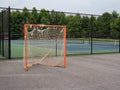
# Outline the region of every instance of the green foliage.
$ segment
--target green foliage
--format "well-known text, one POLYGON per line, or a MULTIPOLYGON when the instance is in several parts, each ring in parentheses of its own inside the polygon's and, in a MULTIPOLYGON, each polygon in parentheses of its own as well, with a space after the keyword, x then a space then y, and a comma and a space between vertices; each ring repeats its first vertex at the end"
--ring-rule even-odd
POLYGON ((113 11, 112 14, 112 18, 114 19, 119 17, 119 14, 115 11, 113 11))
POLYGON ((90 37, 91 26, 90 28, 91 24, 90 21, 91 21, 89 17, 87 16, 83 16, 81 22, 82 22, 81 26, 82 32, 82 34, 83 32, 82 37, 90 37))
POLYGON ((29 23, 30 13, 26 7, 23 9, 22 16, 23 14, 23 22, 25 23, 29 23))
POLYGON ((49 16, 50 18, 49 12, 44 9, 41 9, 40 13, 39 14, 41 18, 40 23, 43 24, 50 24, 49 16))
POLYGON ((55 12, 53 9, 51 12, 44 9, 41 9, 39 12, 34 6, 32 10, 33 11, 29 11, 26 7, 21 11, 17 11, 19 10, 13 11, 11 13, 11 25, 12 39, 18 39, 22 37, 13 34, 15 34, 23 35, 23 27, 25 23, 40 24, 44 24, 61 25, 66 25, 67 27, 67 37, 80 38, 88 38, 92 36, 92 37, 97 38, 113 38, 117 39, 119 35, 118 36, 118 31, 120 31, 120 21, 119 14, 115 11, 114 10, 111 14, 107 12, 104 13, 100 16, 94 17, 96 16, 91 15, 91 16, 86 15, 74 14, 67 14, 63 12, 55 12))
POLYGON ((114 19, 112 23, 111 21, 111 28, 112 28, 120 32, 120 17, 115 19, 114 19))
POLYGON ((99 36, 99 37, 108 38, 109 38, 111 30, 110 25, 110 23, 112 19, 111 14, 110 15, 107 11, 106 13, 103 13, 103 15, 98 17, 97 22, 97 27, 99 34, 98 32, 99 36))
POLYGON ((11 37, 13 39, 18 39, 19 37, 18 33, 19 34, 22 34, 23 32, 23 16, 21 12, 17 11, 16 12, 12 12, 11 15, 12 16, 11 19, 11 34, 12 32, 11 37))
POLYGON ((118 38, 119 37, 120 29, 120 17, 118 18, 116 18, 110 23, 112 31, 111 29, 111 36, 114 38, 118 38))
POLYGON ((66 17, 64 13, 63 12, 59 12, 58 14, 57 12, 57 24, 60 25, 66 25, 66 17))
POLYGON ((32 13, 31 11, 29 18, 30 16, 30 23, 32 24, 36 24, 38 19, 38 15, 37 11, 35 7, 33 7, 32 13))

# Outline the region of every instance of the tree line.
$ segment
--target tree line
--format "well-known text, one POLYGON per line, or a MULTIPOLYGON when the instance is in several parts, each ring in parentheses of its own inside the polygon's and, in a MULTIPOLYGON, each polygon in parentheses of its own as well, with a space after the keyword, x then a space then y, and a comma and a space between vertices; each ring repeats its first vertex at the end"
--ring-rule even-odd
POLYGON ((23 37, 23 27, 25 23, 34 24, 44 24, 61 25, 66 25, 67 27, 67 37, 70 38, 87 38, 91 37, 98 38, 108 38, 117 39, 119 38, 120 26, 120 17, 118 12, 114 11, 111 13, 106 12, 101 15, 97 16, 91 15, 81 15, 77 13, 75 14, 67 14, 63 12, 55 12, 54 10, 50 11, 48 11, 44 9, 41 9, 39 12, 34 6, 33 9, 31 11, 29 10, 25 7, 23 10, 18 10, 12 11, 11 9, 11 19, 10 23, 11 27, 11 38, 14 39, 20 39, 18 38, 23 37))

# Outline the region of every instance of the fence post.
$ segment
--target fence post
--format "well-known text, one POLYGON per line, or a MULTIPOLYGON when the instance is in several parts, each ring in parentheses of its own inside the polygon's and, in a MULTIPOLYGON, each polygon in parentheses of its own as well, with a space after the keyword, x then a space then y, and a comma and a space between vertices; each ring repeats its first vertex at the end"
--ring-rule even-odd
POLYGON ((90 27, 91 25, 91 54, 93 54, 93 15, 91 15, 91 20, 90 25, 91 23, 90 27))
POLYGON ((1 28, 2 38, 1 36, 2 40, 2 56, 4 56, 4 37, 3 24, 3 9, 2 12, 2 24, 1 28))
POLYGON ((10 13, 11 9, 10 11, 10 5, 8 8, 8 48, 9 48, 8 52, 9 56, 8 54, 8 59, 11 59, 11 37, 10 24, 10 13))
POLYGON ((120 52, 120 31, 119 33, 119 54, 120 52))
MULTIPOLYGON (((57 55, 57 50, 58 52, 57 47, 57 35, 55 41, 56 46, 55 44, 56 48, 56 57, 57 55)), ((56 16, 55 20, 56 26, 58 24, 57 21, 57 13, 56 11, 56 16)))

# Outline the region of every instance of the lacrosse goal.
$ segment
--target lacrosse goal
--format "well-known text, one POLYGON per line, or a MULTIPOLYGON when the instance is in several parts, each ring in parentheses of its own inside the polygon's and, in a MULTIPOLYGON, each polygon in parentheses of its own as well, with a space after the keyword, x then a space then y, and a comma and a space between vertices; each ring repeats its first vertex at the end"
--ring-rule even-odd
POLYGON ((24 69, 27 71, 29 68, 30 67, 36 64, 40 64, 50 66, 59 66, 66 67, 66 26, 58 25, 50 25, 34 24, 24 24, 24 59, 23 57, 24 63, 24 69))

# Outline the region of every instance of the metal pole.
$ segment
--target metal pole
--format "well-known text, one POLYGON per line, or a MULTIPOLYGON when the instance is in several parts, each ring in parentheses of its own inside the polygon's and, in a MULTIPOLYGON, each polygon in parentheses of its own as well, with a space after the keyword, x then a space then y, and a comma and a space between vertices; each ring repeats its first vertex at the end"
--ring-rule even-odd
POLYGON ((93 18, 92 20, 93 15, 91 15, 91 54, 93 54, 93 18))
POLYGON ((2 56, 4 56, 4 37, 3 24, 3 9, 2 11, 2 27, 1 28, 2 32, 1 36, 2 34, 1 38, 2 36, 2 48, 1 46, 2 50, 2 56))
POLYGON ((8 50, 9 48, 8 52, 9 56, 8 54, 8 59, 11 59, 11 37, 10 24, 10 7, 8 7, 8 50))
POLYGON ((55 41, 56 45, 55 44, 56 47, 56 57, 57 55, 57 37, 55 41))
MULTIPOLYGON (((57 35, 55 36, 56 38, 55 37, 56 48, 56 57, 57 55, 57 35)), ((56 13, 56 21, 55 22, 57 26, 57 11, 56 13)))
POLYGON ((1 53, 2 48, 1 50, 2 39, 2 31, 1 33, 2 25, 2 16, 0 11, 0 55, 1 53))
POLYGON ((120 31, 119 33, 119 54, 120 52, 120 31))

